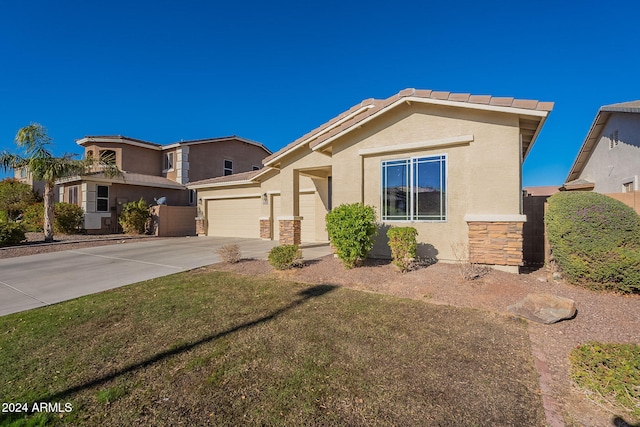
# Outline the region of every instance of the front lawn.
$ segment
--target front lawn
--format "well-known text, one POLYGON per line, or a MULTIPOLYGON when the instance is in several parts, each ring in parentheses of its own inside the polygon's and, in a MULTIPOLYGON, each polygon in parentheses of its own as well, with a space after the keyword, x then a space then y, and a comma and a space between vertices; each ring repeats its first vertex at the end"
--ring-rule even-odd
POLYGON ((93 425, 374 425, 545 426, 545 420, 525 322, 477 310, 458 309, 324 285, 314 286, 283 282, 276 278, 255 279, 224 273, 201 270, 157 279, 31 311, 0 317, 0 394, 4 412, 0 414, 0 425, 52 424, 93 425), (22 402, 43 412, 27 415, 14 413, 22 402))

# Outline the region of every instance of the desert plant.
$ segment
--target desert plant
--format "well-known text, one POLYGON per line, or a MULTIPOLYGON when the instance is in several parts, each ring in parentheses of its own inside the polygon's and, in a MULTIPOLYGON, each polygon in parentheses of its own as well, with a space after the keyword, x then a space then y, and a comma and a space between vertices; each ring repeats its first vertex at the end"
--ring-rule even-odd
POLYGON ((393 264, 397 266, 403 273, 411 269, 416 258, 417 246, 417 237, 418 231, 413 227, 391 227, 387 232, 387 236, 389 240, 389 246, 391 250, 393 264))
POLYGON ((467 243, 458 242, 451 244, 452 250, 460 276, 464 281, 469 281, 481 278, 490 272, 490 267, 486 265, 470 262, 468 255, 469 251, 467 243))
POLYGON ((280 245, 271 249, 268 256, 269 263, 276 269, 281 270, 289 269, 301 264, 302 258, 302 254, 298 246, 299 245, 280 245))
POLYGON ((84 220, 84 212, 81 207, 70 203, 61 202, 54 205, 54 231, 59 233, 70 234, 78 233, 82 229, 84 220))
POLYGON ((337 207, 326 215, 326 225, 330 240, 332 245, 335 249, 337 255, 347 268, 352 268, 360 261, 366 258, 374 243, 374 238, 377 232, 375 211, 373 207, 358 203, 352 204, 344 204, 337 207))
POLYGON ((224 262, 231 263, 238 263, 241 259, 241 253, 239 245, 235 244, 229 244, 221 247, 216 250, 216 252, 221 258, 224 262))
POLYGON ((24 229, 21 224, 13 222, 0 222, 0 247, 5 246, 9 246, 16 245, 25 240, 25 233, 24 229))
POLYGON ((43 203, 36 203, 27 207, 23 212, 21 223, 27 232, 42 232, 44 224, 44 207, 43 203))
POLYGON ((151 217, 151 214, 149 210, 149 206, 143 198, 140 198, 140 200, 136 202, 135 201, 127 203, 123 206, 122 212, 119 218, 119 223, 122 227, 125 233, 130 234, 145 234, 147 223, 151 217))
POLYGON ((587 192, 561 192, 549 198, 545 222, 552 253, 552 258, 564 275, 570 282, 595 289, 607 289, 630 293, 640 291, 640 218, 633 209, 616 200, 602 194, 587 192))

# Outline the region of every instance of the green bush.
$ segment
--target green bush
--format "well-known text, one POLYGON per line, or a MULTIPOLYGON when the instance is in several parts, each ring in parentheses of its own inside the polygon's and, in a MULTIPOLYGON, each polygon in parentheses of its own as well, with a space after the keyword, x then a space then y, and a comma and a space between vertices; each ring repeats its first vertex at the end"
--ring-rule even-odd
POLYGON ((149 206, 143 198, 140 198, 140 200, 136 202, 132 202, 125 204, 119 219, 119 223, 122 227, 125 233, 130 234, 145 234, 147 223, 151 217, 151 214, 149 210, 149 206))
POLYGON ((335 249, 338 256, 346 267, 349 268, 355 267, 356 263, 366 258, 374 243, 374 238, 377 232, 375 211, 373 207, 356 203, 354 204, 344 204, 337 207, 326 215, 326 225, 330 240, 332 245, 335 249))
POLYGON ((21 222, 22 225, 27 232, 42 232, 44 227, 44 207, 43 203, 38 203, 28 206, 23 212, 23 216, 21 222))
POLYGON ((83 228, 84 216, 84 210, 79 206, 64 202, 55 203, 54 208, 54 231, 59 233, 70 234, 75 234, 80 232, 83 228))
POLYGON ((416 258, 417 246, 417 239, 418 231, 413 227, 392 227, 387 232, 387 236, 389 240, 389 246, 391 250, 393 264, 395 265, 403 272, 410 270, 416 258))
POLYGON ((18 244, 26 239, 24 229, 21 224, 13 222, 0 222, 0 247, 5 246, 12 246, 18 244))
POLYGON ((561 192, 549 198, 545 221, 553 258, 569 281, 594 289, 607 289, 624 292, 640 292, 640 218, 633 209, 616 200, 602 194, 587 192, 561 192))
POLYGON ((269 253, 268 258, 270 264, 276 269, 281 270, 289 269, 301 263, 302 255, 298 245, 283 245, 274 247, 269 253))

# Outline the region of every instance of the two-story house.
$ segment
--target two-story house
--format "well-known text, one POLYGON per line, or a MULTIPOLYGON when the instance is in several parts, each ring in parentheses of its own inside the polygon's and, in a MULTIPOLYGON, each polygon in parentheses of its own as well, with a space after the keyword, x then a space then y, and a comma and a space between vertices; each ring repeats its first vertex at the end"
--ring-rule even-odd
POLYGON ((188 206, 196 204, 195 193, 186 187, 188 182, 260 169, 263 158, 271 153, 263 144, 235 136, 184 141, 166 145, 161 145, 124 136, 88 136, 76 141, 84 150, 85 157, 91 157, 114 162, 123 173, 118 177, 108 177, 99 171, 90 174, 63 179, 58 182, 58 196, 60 201, 77 204, 83 208, 85 213, 84 226, 88 233, 113 233, 119 231, 118 218, 124 204, 142 198, 151 204, 160 199, 173 206, 188 206))

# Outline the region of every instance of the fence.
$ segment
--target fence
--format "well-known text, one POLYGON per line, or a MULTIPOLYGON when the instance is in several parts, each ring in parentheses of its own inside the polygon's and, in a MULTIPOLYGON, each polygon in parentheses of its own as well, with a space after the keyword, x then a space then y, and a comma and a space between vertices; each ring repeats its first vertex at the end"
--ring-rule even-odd
POLYGON ((634 191, 636 192, 618 193, 608 193, 604 195, 606 195, 617 200, 618 200, 631 207, 640 215, 640 191, 634 191))
POLYGON ((160 205, 152 207, 152 226, 153 234, 160 237, 196 236, 196 223, 195 218, 197 214, 197 208, 193 206, 175 206, 160 205))

